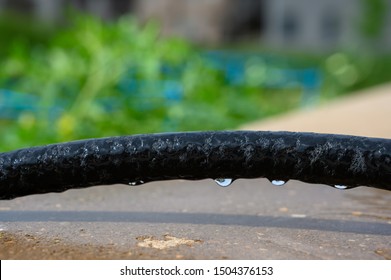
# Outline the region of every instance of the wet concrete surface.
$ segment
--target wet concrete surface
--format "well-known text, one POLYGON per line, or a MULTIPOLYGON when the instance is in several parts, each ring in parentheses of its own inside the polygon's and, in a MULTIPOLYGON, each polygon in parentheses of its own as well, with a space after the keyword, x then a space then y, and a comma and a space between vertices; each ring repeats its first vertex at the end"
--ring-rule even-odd
POLYGON ((306 184, 292 180, 282 187, 273 186, 267 179, 249 180, 238 180, 227 188, 218 187, 212 179, 195 182, 173 181, 151 183, 136 187, 122 186, 105 186, 79 190, 71 190, 64 193, 29 196, 9 201, 2 201, 0 210, 1 243, 0 258, 103 258, 200 259, 387 259, 391 257, 391 196, 388 192, 363 187, 342 191, 327 186, 306 184), (24 244, 19 248, 10 244, 24 244))
MULTIPOLYGON (((0 259, 391 259, 391 192, 364 187, 347 190, 339 190, 328 186, 302 183, 298 181, 289 181, 283 186, 274 186, 266 179, 239 180, 227 188, 219 187, 213 180, 191 181, 169 181, 149 183, 139 186, 114 185, 67 191, 62 193, 27 196, 7 201, 0 201, 0 259)), ((372 93, 356 97, 349 102, 339 101, 335 105, 310 112, 294 114, 287 117, 252 125, 246 129, 258 129, 329 132, 334 128, 339 133, 366 135, 365 127, 354 124, 350 126, 352 112, 357 114, 356 120, 371 116, 371 110, 378 110, 372 117, 372 125, 368 136, 391 137, 388 123, 380 123, 376 116, 391 118, 391 111, 379 113, 382 109, 374 108, 370 102, 386 103, 390 96, 390 87, 385 87, 372 93), (319 119, 327 120, 327 114, 335 116, 343 103, 349 113, 345 120, 343 115, 320 127, 319 119), (379 136, 374 128, 378 124, 379 136), (368 111, 364 108, 362 104, 368 105, 368 111)))

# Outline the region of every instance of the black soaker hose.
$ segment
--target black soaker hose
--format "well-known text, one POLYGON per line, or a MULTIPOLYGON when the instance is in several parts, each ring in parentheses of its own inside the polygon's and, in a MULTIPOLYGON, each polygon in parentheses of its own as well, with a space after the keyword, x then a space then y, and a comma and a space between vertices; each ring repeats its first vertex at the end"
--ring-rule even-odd
POLYGON ((327 134, 285 132, 222 131, 220 132, 195 132, 140 135, 94 139, 28 148, 0 154, 0 199, 8 199, 33 194, 64 191, 73 188, 81 188, 96 185, 124 183, 132 185, 157 180, 182 179, 196 180, 208 178, 250 178, 265 177, 271 180, 284 180, 295 179, 305 182, 332 185, 343 185, 349 188, 360 186, 367 186, 391 191, 391 139, 386 139, 327 134))

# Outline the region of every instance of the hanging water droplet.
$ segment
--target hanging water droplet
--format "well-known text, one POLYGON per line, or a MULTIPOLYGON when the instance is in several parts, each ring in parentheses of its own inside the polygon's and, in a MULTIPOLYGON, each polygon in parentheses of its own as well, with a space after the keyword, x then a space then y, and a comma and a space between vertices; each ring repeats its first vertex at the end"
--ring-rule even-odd
POLYGON ((282 180, 272 180, 271 183, 276 186, 282 186, 286 184, 286 181, 282 180))
POLYGON ((130 186, 135 186, 139 185, 144 184, 144 181, 142 180, 138 180, 136 181, 132 181, 128 183, 130 186))
POLYGON ((233 180, 234 179, 228 178, 216 178, 215 181, 219 186, 223 187, 227 187, 232 184, 233 180))
POLYGON ((345 185, 335 185, 333 186, 337 189, 343 190, 349 188, 345 185))

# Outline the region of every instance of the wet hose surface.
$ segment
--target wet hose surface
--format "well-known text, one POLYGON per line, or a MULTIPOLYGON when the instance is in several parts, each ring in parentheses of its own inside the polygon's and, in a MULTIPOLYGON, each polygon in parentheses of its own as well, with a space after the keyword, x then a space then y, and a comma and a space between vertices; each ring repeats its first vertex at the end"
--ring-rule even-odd
POLYGON ((10 199, 26 195, 53 192, 60 192, 73 188, 82 188, 97 185, 105 185, 122 183, 131 185, 160 180, 180 179, 197 180, 208 178, 252 178, 265 177, 271 180, 284 180, 295 179, 305 182, 332 185, 343 185, 349 188, 364 186, 391 190, 391 139, 370 138, 344 135, 286 132, 242 131, 212 131, 210 132, 194 132, 151 134, 93 139, 28 148, 0 154, 0 199, 10 199))

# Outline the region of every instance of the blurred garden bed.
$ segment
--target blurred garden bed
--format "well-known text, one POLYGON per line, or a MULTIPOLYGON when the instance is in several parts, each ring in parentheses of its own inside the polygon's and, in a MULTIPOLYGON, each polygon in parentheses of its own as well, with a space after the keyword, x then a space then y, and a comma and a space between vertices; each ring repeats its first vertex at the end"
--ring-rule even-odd
POLYGON ((243 123, 313 104, 340 94, 390 80, 389 71, 391 59, 386 57, 358 56, 341 52, 324 56, 311 57, 303 56, 294 57, 252 52, 220 50, 209 51, 197 48, 178 38, 160 38, 158 25, 151 22, 141 27, 132 17, 124 17, 115 22, 103 22, 88 15, 74 15, 70 24, 56 29, 24 22, 22 26, 19 20, 0 20, 0 36, 2 43, 0 49, 1 68, 0 75, 0 152, 27 146, 85 138, 142 133, 174 131, 234 129, 243 123))

